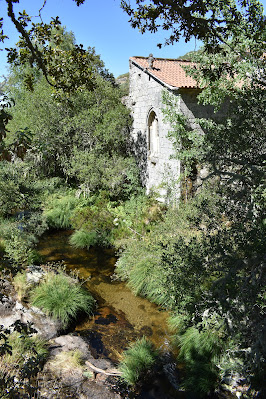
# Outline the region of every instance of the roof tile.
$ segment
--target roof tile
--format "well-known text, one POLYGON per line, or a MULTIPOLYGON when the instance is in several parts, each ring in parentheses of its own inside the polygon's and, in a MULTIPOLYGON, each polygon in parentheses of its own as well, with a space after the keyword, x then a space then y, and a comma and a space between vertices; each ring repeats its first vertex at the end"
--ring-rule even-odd
POLYGON ((172 59, 154 58, 153 68, 149 68, 149 64, 148 57, 139 57, 130 57, 130 60, 137 64, 143 69, 147 69, 150 75, 153 76, 165 84, 173 87, 174 88, 198 88, 199 86, 195 80, 192 77, 188 76, 183 68, 183 66, 190 64, 188 61, 172 59))

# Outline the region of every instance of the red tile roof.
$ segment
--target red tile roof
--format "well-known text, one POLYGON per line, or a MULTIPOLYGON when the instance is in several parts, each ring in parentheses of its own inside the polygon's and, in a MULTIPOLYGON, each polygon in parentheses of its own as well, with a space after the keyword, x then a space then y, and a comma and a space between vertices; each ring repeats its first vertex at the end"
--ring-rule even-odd
POLYGON ((132 61, 143 69, 146 69, 149 74, 157 79, 164 84, 165 84, 174 88, 198 88, 199 86, 195 80, 192 77, 188 76, 183 68, 183 66, 190 64, 188 61, 172 59, 154 58, 153 68, 149 68, 149 64, 148 57, 130 57, 131 62, 132 61))

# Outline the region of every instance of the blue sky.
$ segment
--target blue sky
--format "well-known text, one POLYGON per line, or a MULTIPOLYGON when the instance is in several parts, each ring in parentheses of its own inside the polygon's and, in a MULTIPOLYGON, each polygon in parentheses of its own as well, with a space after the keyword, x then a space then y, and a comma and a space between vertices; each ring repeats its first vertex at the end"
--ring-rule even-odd
MULTIPOLYGON (((142 35, 138 30, 132 28, 128 22, 128 16, 120 7, 120 0, 86 0, 85 4, 79 7, 71 0, 48 0, 42 14, 44 21, 49 21, 50 17, 58 15, 62 23, 67 29, 72 31, 75 35, 77 43, 81 43, 86 47, 90 46, 96 48, 96 53, 100 55, 106 66, 116 77, 121 74, 128 72, 128 60, 130 56, 147 56, 152 52, 156 57, 175 58, 199 47, 194 41, 186 44, 182 42, 173 46, 164 47, 160 50, 156 45, 159 42, 163 41, 164 34, 146 34, 142 35)), ((4 17, 4 33, 8 35, 10 39, 0 46, 0 48, 11 46, 18 40, 18 34, 6 16, 6 4, 4 0, 0 0, 0 15, 4 17)), ((20 5, 14 4, 14 10, 24 9, 31 15, 38 15, 38 11, 44 0, 20 0, 20 5)), ((7 73, 6 64, 6 52, 0 51, 0 76, 7 73)), ((39 21, 36 17, 35 22, 39 21)))
MULTIPOLYGON (((128 16, 120 7, 120 0, 86 0, 85 4, 79 7, 71 0, 48 0, 42 14, 44 21, 48 22, 52 16, 54 17, 58 15, 62 23, 67 29, 72 31, 75 35, 77 43, 81 43, 86 47, 90 46, 96 48, 96 53, 100 55, 106 66, 116 77, 121 74, 128 72, 128 60, 130 56, 148 56, 151 52, 156 57, 175 58, 188 52, 199 48, 201 45, 194 40, 189 43, 182 41, 172 46, 163 46, 161 50, 156 46, 158 42, 162 42, 165 36, 165 32, 154 34, 147 33, 143 35, 136 30, 132 28, 128 22, 128 16)), ((15 44, 18 39, 18 35, 15 28, 6 16, 6 4, 4 0, 0 0, 0 16, 4 16, 4 33, 9 36, 9 40, 4 43, 0 48, 11 46, 15 44)), ((24 9, 31 15, 38 15, 38 11, 44 0, 20 0, 20 4, 14 4, 14 10, 20 10, 24 9)), ((0 75, 7 74, 6 61, 6 55, 5 51, 0 51, 0 75)), ((266 0, 261 1, 265 6, 266 0)), ((38 22, 37 18, 33 21, 38 22)))

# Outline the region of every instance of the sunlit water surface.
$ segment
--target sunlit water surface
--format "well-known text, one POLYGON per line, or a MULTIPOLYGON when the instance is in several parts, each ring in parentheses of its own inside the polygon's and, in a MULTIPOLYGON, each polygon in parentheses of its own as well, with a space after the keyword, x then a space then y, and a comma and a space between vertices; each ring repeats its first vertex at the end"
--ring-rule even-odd
POLYGON ((80 277, 87 280, 85 285, 97 300, 98 307, 93 317, 87 318, 77 325, 76 332, 84 337, 90 345, 94 357, 108 358, 115 362, 120 359, 122 351, 133 341, 145 335, 159 348, 167 350, 169 345, 169 334, 167 328, 167 321, 168 313, 159 309, 158 307, 147 300, 136 296, 131 292, 124 282, 116 281, 112 278, 116 260, 114 251, 110 249, 92 248, 88 251, 74 248, 68 243, 72 231, 56 231, 44 235, 39 243, 38 250, 46 261, 64 261, 67 269, 71 271, 78 271, 80 277))

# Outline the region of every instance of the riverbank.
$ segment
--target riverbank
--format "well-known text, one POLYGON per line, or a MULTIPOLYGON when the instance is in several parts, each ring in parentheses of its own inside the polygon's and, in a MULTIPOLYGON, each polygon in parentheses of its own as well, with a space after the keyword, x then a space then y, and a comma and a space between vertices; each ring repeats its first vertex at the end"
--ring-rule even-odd
MULTIPOLYGON (((161 344, 160 350, 167 355, 154 372, 150 372, 145 384, 138 384, 136 389, 128 389, 117 377, 108 375, 110 370, 115 369, 125 349, 138 338, 144 335, 160 344, 163 339, 166 320, 167 315, 145 299, 135 297, 123 283, 111 279, 116 258, 110 251, 92 249, 89 253, 85 250, 83 255, 90 258, 91 262, 85 261, 80 250, 76 250, 76 255, 81 258, 81 269, 86 270, 85 276, 79 276, 98 300, 98 304, 93 317, 83 316, 67 329, 67 335, 60 323, 52 319, 35 307, 30 306, 27 300, 23 302, 19 301, 11 279, 9 275, 2 279, 2 287, 1 292, 5 292, 0 307, 0 323, 7 329, 16 329, 16 324, 30 325, 46 343, 48 350, 48 355, 44 366, 31 380, 22 382, 21 392, 31 386, 31 390, 36 389, 40 398, 68 398, 94 397, 110 399, 123 397, 156 398, 178 398, 173 386, 175 365, 169 353, 167 344, 164 350, 161 344), (82 278, 90 276, 90 280, 86 281, 82 278), (172 383, 168 381, 168 377, 172 378, 172 383), (96 370, 91 368, 88 364, 92 365, 96 370), (71 364, 70 368, 65 364, 71 364)), ((44 246, 51 255, 46 254, 46 261, 62 260, 62 245, 65 249, 64 255, 67 271, 78 271, 77 260, 72 247, 68 244, 69 232, 54 232, 44 236, 39 245, 40 254, 44 255, 44 246), (68 257, 69 253, 72 263, 71 268, 68 257), (55 240, 57 235, 59 243, 55 240)), ((52 264, 48 266, 36 266, 27 268, 27 281, 37 282, 52 264)), ((60 263, 55 263, 53 267, 59 267, 60 263)), ((27 395, 26 390, 22 395, 27 395)))

